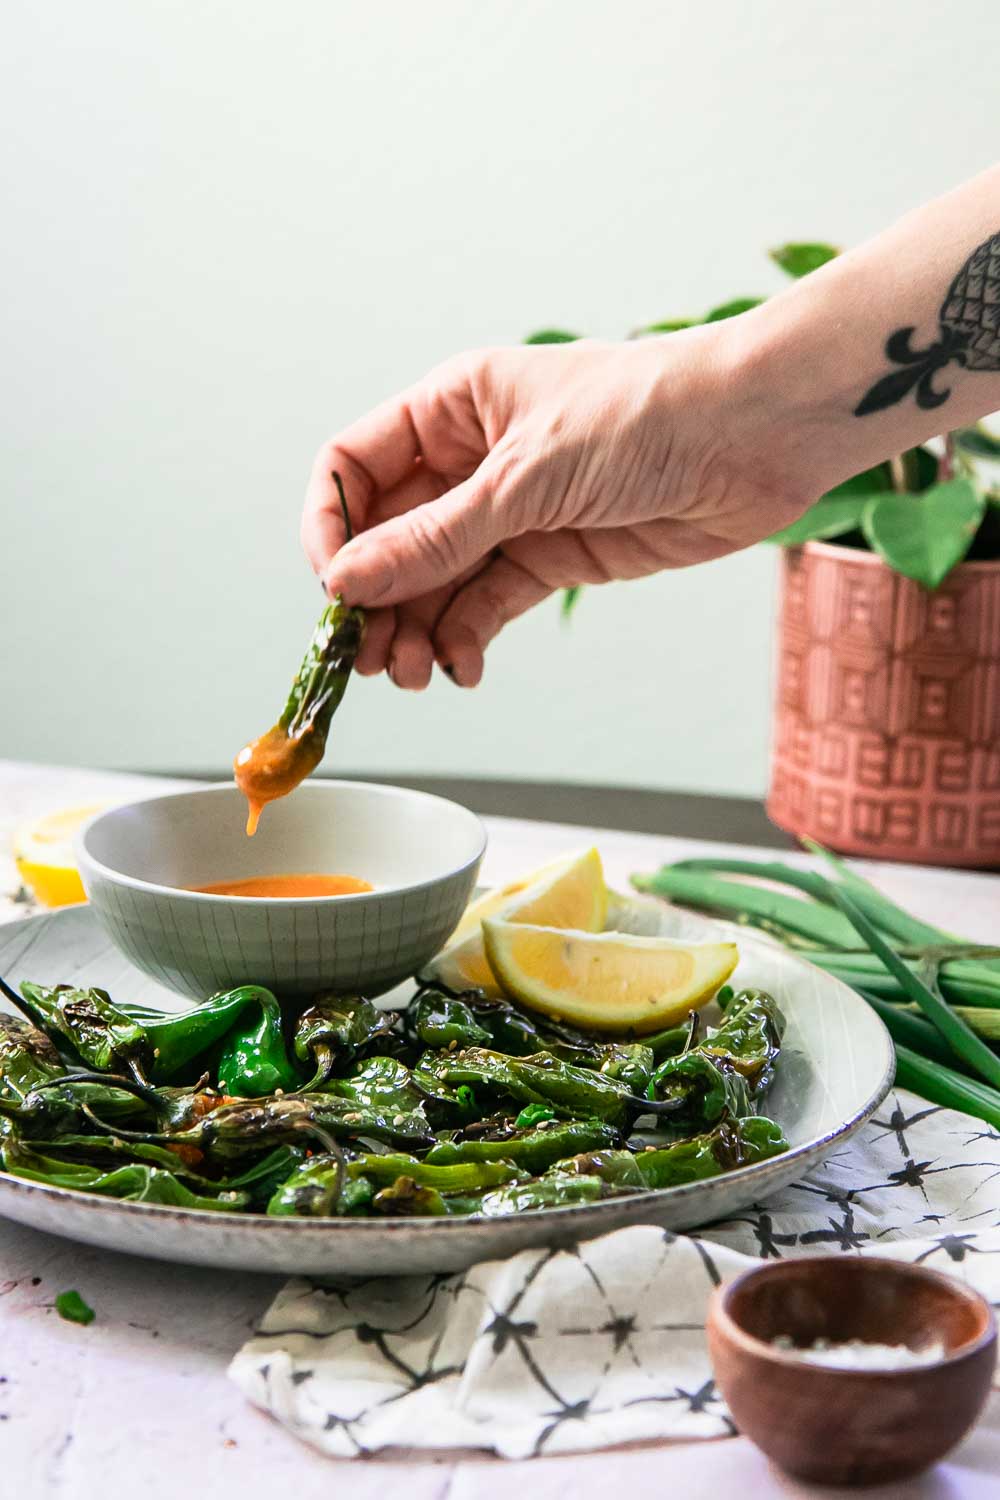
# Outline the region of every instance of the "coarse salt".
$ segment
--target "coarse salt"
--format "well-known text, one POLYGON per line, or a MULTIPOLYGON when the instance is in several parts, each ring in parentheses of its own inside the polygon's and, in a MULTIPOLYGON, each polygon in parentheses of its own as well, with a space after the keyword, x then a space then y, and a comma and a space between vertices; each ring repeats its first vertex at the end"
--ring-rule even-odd
POLYGON ((808 1363, 837 1369, 887 1371, 923 1366, 937 1362, 945 1356, 946 1349, 940 1340, 916 1349, 903 1344, 889 1344, 870 1342, 858 1339, 835 1343, 820 1337, 809 1346, 797 1346, 788 1335, 779 1335, 771 1341, 773 1347, 792 1354, 808 1363))

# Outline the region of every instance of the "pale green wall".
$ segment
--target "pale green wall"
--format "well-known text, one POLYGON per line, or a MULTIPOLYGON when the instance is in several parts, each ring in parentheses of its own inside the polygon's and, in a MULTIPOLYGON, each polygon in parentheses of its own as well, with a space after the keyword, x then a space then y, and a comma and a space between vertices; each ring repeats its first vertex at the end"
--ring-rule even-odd
MULTIPOLYGON (((234 749, 275 714, 321 596, 297 549, 297 512, 311 453, 323 437, 451 351, 557 322, 602 335, 781 284, 760 252, 789 236, 854 239, 987 164, 997 139, 997 2, 721 0, 554 0, 514 3, 156 0, 50 5, 14 0, 5 14, 0 102, 4 143, 0 283, 4 287, 0 755, 140 767, 223 766, 234 749)), ((588 594, 567 633, 550 605, 515 627, 492 654, 482 690, 467 696, 443 681, 421 700, 372 682, 355 685, 332 746, 331 765, 548 775, 751 792, 764 784, 773 557, 761 550, 696 572, 588 594)))

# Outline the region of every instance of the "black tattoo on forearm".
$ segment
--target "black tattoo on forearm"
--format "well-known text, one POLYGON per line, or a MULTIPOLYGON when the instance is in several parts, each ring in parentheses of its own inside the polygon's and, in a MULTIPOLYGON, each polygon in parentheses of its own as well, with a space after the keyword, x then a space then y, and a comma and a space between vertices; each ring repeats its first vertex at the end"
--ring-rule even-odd
POLYGON ((886 340, 885 353, 889 360, 904 367, 889 374, 873 385, 855 409, 854 415, 861 416, 887 408, 913 391, 917 405, 927 410, 941 405, 951 394, 950 388, 934 389, 933 376, 953 361, 971 371, 1000 371, 1000 231, 975 249, 953 281, 939 314, 940 338, 923 349, 911 348, 914 326, 899 328, 886 340))

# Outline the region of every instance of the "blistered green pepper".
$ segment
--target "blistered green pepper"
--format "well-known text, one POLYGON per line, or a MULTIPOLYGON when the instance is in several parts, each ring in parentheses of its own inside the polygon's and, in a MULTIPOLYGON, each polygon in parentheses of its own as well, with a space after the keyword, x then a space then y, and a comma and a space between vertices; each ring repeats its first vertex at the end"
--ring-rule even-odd
POLYGON ((479 1048, 468 1048, 452 1053, 424 1054, 419 1068, 449 1085, 478 1085, 507 1094, 524 1103, 548 1103, 562 1116, 605 1119, 617 1125, 622 1123, 633 1100, 630 1091, 619 1081, 561 1061, 548 1053, 539 1053, 527 1058, 518 1058, 479 1048))
POLYGON ((12 1175, 65 1188, 71 1188, 134 1202, 147 1202, 210 1210, 231 1211, 246 1208, 250 1202, 250 1194, 221 1184, 213 1195, 196 1194, 183 1184, 173 1170, 146 1164, 134 1163, 106 1170, 86 1163, 70 1163, 36 1153, 22 1143, 7 1138, 2 1145, 3 1168, 12 1175))
POLYGON ((525 1181, 528 1174, 512 1161, 504 1160, 475 1161, 436 1165, 401 1153, 367 1154, 356 1157, 346 1163, 346 1173, 352 1179, 363 1176, 377 1183, 390 1183, 403 1176, 411 1178, 418 1185, 436 1188, 442 1195, 473 1192, 509 1181, 525 1181))
POLYGON ((22 985, 23 1004, 37 1025, 51 1037, 55 1036, 89 1067, 102 1072, 127 1072, 142 1082, 170 1081, 219 1041, 248 1007, 259 1003, 256 987, 248 986, 218 994, 202 1004, 177 1013, 155 1012, 148 1008, 114 1003, 106 991, 95 987, 80 989, 65 985, 49 987, 27 982, 22 985))
POLYGON ((347 1178, 342 1159, 337 1155, 321 1153, 301 1163, 274 1191, 267 1206, 269 1216, 328 1217, 362 1213, 375 1194, 370 1182, 366 1177, 347 1178))
POLYGON ((323 1091, 354 1102, 363 1107, 395 1112, 419 1110, 423 1099, 420 1090, 413 1084, 409 1070, 395 1058, 378 1056, 358 1065, 349 1077, 329 1079, 323 1091))
POLYGON ((255 1098, 280 1092, 296 1091, 300 1086, 300 1079, 287 1054, 284 1039, 280 1006, 272 993, 263 987, 247 986, 243 990, 260 1004, 261 1014, 249 1024, 238 1023, 225 1037, 217 1066, 220 1087, 232 1096, 255 1098))
POLYGON ((166 1134, 149 1134, 145 1139, 194 1146, 209 1153, 217 1161, 224 1162, 272 1144, 303 1143, 311 1136, 322 1141, 325 1135, 343 1141, 368 1137, 407 1150, 424 1150, 434 1142, 425 1117, 418 1111, 392 1113, 360 1106, 354 1102, 323 1093, 302 1093, 257 1100, 239 1100, 217 1109, 186 1129, 166 1134))
POLYGON ((760 1115, 727 1122, 711 1131, 681 1140, 661 1148, 632 1153, 624 1150, 589 1152, 555 1164, 555 1173, 579 1173, 587 1177, 598 1177, 612 1187, 630 1189, 662 1189, 712 1177, 787 1151, 788 1144, 780 1128, 773 1122, 760 1115))
POLYGON ((0 1014, 0 1097, 20 1103, 31 1090, 64 1074, 66 1070, 50 1039, 40 1029, 23 1019, 4 1012, 0 1014))
POLYGON ((448 1214, 447 1200, 438 1190, 418 1183, 412 1177, 402 1176, 390 1185, 380 1190, 374 1197, 372 1204, 373 1211, 387 1216, 420 1217, 444 1216, 448 1214))
POLYGON ((620 1140, 620 1134, 616 1127, 600 1120, 573 1122, 553 1122, 549 1125, 523 1131, 512 1129, 493 1139, 483 1138, 440 1142, 429 1151, 424 1159, 427 1164, 448 1165, 461 1162, 510 1161, 532 1173, 540 1173, 555 1162, 571 1155, 616 1146, 620 1140))
POLYGON ((389 1037, 398 1019, 397 1013, 380 1010, 362 997, 347 998, 321 994, 299 1018, 295 1026, 293 1047, 296 1058, 303 1064, 315 1068, 315 1075, 306 1087, 310 1090, 321 1087, 337 1072, 341 1072, 364 1056, 378 1043, 384 1043, 389 1037))
POLYGON ((647 1090, 652 1100, 676 1100, 681 1106, 677 1117, 695 1125, 710 1126, 727 1114, 739 1118, 753 1112, 754 1100, 766 1090, 773 1078, 773 1064, 779 1052, 784 1020, 773 998, 759 991, 745 991, 728 1000, 720 1027, 707 1029, 704 1038, 688 1050, 668 1058, 656 1067, 647 1090))
POLYGON ((554 1172, 528 1182, 508 1185, 483 1195, 476 1211, 488 1217, 502 1216, 533 1210, 561 1207, 597 1201, 606 1193, 605 1186, 600 1177, 554 1172))
POLYGON ((426 1047, 434 1049, 480 1045, 491 1046, 491 1033, 478 1023, 472 1010, 462 995, 452 996, 436 986, 427 986, 421 990, 411 1002, 404 1015, 404 1022, 408 1035, 426 1047))

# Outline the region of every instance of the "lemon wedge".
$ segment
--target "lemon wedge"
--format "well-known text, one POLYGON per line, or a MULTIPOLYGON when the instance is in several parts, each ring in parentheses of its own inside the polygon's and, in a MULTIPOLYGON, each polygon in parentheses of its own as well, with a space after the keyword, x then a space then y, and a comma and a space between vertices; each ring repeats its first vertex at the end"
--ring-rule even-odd
POLYGON ((706 1003, 730 976, 739 958, 735 943, 690 944, 663 938, 643 937, 613 932, 571 931, 550 926, 523 925, 489 917, 482 923, 486 957, 505 994, 529 1009, 600 1032, 646 1034, 681 1021, 689 1011, 706 1003))
POLYGON ((20 828, 14 835, 13 852, 20 878, 41 904, 54 907, 86 901, 86 897, 75 863, 73 851, 73 839, 79 827, 102 808, 104 803, 67 809, 47 814, 20 828))
POLYGON ((434 978, 458 990, 479 986, 494 996, 500 992, 484 951, 482 925, 484 919, 494 917, 510 923, 532 923, 597 932, 603 928, 607 909, 607 895, 600 855, 595 847, 559 858, 522 878, 490 892, 470 904, 447 946, 428 966, 423 977, 434 978))

